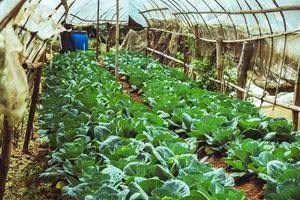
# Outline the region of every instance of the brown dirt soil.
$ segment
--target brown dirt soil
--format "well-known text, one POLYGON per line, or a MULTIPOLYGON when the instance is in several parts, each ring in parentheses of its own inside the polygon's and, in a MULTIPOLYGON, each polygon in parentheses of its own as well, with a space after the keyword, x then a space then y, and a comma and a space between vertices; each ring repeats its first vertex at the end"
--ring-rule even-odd
MULTIPOLYGON (((250 176, 246 176, 236 179, 235 180, 235 189, 239 190, 244 191, 247 197, 251 200, 262 200, 264 199, 263 188, 265 183, 264 181, 259 179, 254 175, 248 175, 250 176)), ((222 168, 228 173, 232 173, 233 171, 230 166, 228 166, 222 158, 224 158, 224 153, 217 153, 215 154, 210 156, 208 160, 208 162, 214 166, 216 168, 222 168)))
POLYGON ((222 159, 224 156, 219 153, 215 154, 209 157, 208 162, 214 166, 216 168, 222 168, 227 172, 229 173, 231 170, 230 171, 230 166, 227 165, 222 159))
MULTIPOLYGON (((244 191, 247 196, 250 200, 263 200, 264 198, 263 189, 265 182, 259 179, 254 175, 246 175, 243 177, 235 179, 235 189, 239 190, 244 191)), ((216 168, 222 168, 228 173, 232 173, 234 172, 230 166, 226 164, 223 158, 227 156, 225 152, 217 152, 216 154, 210 155, 207 161, 211 164, 216 168)), ((201 159, 206 156, 206 152, 209 151, 209 146, 205 145, 200 146, 197 153, 199 159, 201 159)))
POLYGON ((265 183, 263 180, 259 180, 255 175, 251 175, 251 176, 240 178, 240 179, 236 181, 236 186, 234 187, 238 190, 241 190, 245 192, 249 199, 254 200, 262 200, 264 199, 264 195, 263 190, 265 183))
POLYGON ((138 92, 139 91, 134 90, 136 91, 132 91, 132 90, 129 84, 126 80, 120 79, 119 80, 122 85, 124 92, 130 95, 134 100, 135 101, 139 103, 144 103, 144 101, 142 97, 138 92))
POLYGON ((29 154, 25 154, 22 152, 22 148, 24 137, 24 131, 19 139, 17 146, 15 141, 14 144, 16 145, 13 147, 12 152, 11 162, 6 185, 5 200, 48 200, 60 200, 60 192, 54 189, 51 189, 51 185, 45 183, 39 178, 39 174, 43 172, 47 167, 47 156, 50 150, 37 138, 37 134, 35 134, 34 139, 30 141, 29 154))

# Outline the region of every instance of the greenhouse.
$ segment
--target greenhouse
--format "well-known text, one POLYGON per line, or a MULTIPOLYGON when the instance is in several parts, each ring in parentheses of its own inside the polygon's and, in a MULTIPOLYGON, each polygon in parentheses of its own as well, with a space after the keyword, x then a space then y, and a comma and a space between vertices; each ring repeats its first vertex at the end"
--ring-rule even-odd
POLYGON ((300 44, 300 0, 73 0, 1 0, 0 8, 0 200, 203 200, 300 200, 300 44))

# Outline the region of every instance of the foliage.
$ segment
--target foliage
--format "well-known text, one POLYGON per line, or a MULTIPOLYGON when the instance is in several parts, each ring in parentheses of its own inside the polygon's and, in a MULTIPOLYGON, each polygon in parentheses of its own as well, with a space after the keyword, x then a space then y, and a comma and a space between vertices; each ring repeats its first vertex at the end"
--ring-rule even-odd
MULTIPOLYGON (((62 190, 63 199, 84 199, 89 200, 110 199, 220 199, 224 197, 239 199, 246 199, 243 193, 232 189, 234 182, 232 177, 225 173, 223 169, 213 169, 209 164, 199 161, 194 154, 196 150, 196 138, 183 139, 168 129, 167 113, 152 111, 144 105, 134 102, 128 95, 123 93, 120 86, 107 70, 100 68, 93 60, 94 54, 81 52, 58 56, 53 60, 53 65, 46 70, 45 92, 42 98, 42 106, 40 122, 42 129, 42 133, 48 135, 51 147, 55 150, 50 154, 49 167, 40 177, 60 186, 61 181, 68 183, 62 190)), ((161 80, 173 75, 178 78, 185 79, 182 75, 171 71, 160 78, 157 72, 157 63, 153 63, 152 71, 146 74, 149 78, 156 77, 161 80)), ((140 69, 148 67, 140 63, 140 69)), ((185 125, 188 126, 188 119, 185 125)))
MULTIPOLYGON (((195 153, 197 149, 197 141, 205 142, 215 151, 227 150, 228 156, 225 161, 237 171, 256 173, 268 182, 267 189, 270 193, 270 198, 274 198, 276 193, 283 192, 284 197, 297 194, 298 182, 287 175, 282 178, 272 173, 270 169, 275 161, 282 163, 287 170, 292 166, 296 166, 299 159, 299 133, 292 133, 293 126, 284 119, 273 119, 262 116, 252 104, 228 97, 222 94, 207 91, 199 88, 200 84, 190 80, 180 71, 163 66, 159 62, 140 54, 125 52, 120 54, 120 73, 126 76, 130 82, 143 91, 143 95, 150 108, 142 104, 134 102, 129 96, 121 91, 121 86, 108 71, 98 66, 93 60, 95 54, 80 52, 55 57, 52 67, 47 68, 46 88, 42 101, 42 108, 40 122, 43 134, 47 134, 51 145, 54 150, 50 157, 48 170, 40 176, 55 183, 59 183, 63 180, 69 184, 62 189, 64 199, 225 199, 246 199, 243 193, 232 189, 234 179, 222 169, 214 169, 208 164, 198 160, 195 153), (186 139, 178 135, 186 135, 186 139)), ((105 59, 105 63, 109 68, 113 68, 114 55, 110 52, 105 59)))
MULTIPOLYGON (((184 80, 175 76, 164 76, 175 70, 159 64, 152 60, 139 54, 125 52, 120 56, 124 64, 120 67, 126 73, 128 77, 135 77, 127 69, 140 67, 132 63, 138 59, 140 63, 143 63, 143 73, 148 74, 155 68, 160 72, 143 80, 143 94, 148 103, 155 112, 163 113, 164 119, 168 124, 168 128, 179 134, 186 134, 210 145, 211 149, 215 151, 221 151, 226 150, 228 155, 225 162, 237 171, 255 173, 267 181, 268 172, 267 167, 269 163, 277 160, 286 164, 298 163, 300 154, 299 133, 293 133, 293 126, 286 119, 280 118, 269 118, 261 115, 257 109, 252 104, 228 97, 224 95, 199 89, 199 83, 194 82, 190 80, 184 80)), ((109 55, 105 58, 107 63, 114 62, 109 55)), ((291 181, 293 186, 298 185, 291 181)), ((267 184, 272 184, 269 180, 267 184)), ((201 83, 200 87, 204 87, 201 83)))
POLYGON ((215 91, 217 90, 217 86, 215 82, 210 79, 216 79, 216 67, 212 65, 211 65, 210 61, 208 57, 205 57, 201 59, 196 59, 192 60, 191 65, 194 68, 198 75, 197 78, 197 80, 203 87, 204 88, 211 91, 215 91))

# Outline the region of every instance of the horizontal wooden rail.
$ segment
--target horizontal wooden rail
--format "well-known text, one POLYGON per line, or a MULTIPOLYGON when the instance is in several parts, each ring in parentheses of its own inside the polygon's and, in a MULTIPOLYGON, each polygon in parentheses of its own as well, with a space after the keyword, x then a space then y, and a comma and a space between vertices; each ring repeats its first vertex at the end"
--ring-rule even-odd
POLYGON ((140 14, 142 14, 150 12, 154 12, 158 11, 169 10, 168 8, 153 8, 155 9, 143 10, 145 11, 140 11, 140 14))
MULTIPOLYGON (((223 40, 223 43, 231 44, 234 43, 241 43, 255 41, 268 39, 278 37, 292 35, 296 34, 300 32, 300 29, 295 29, 297 30, 289 31, 281 33, 274 34, 261 36, 257 37, 241 39, 233 40, 223 40)), ((153 28, 149 28, 150 31, 155 31, 169 33, 177 35, 186 36, 188 36, 189 35, 175 32, 162 29, 153 28)), ((217 40, 213 39, 201 38, 198 39, 205 42, 213 43, 217 43, 217 40)), ((194 37, 195 39, 195 36, 191 36, 194 37)))
MULTIPOLYGON (((260 100, 262 99, 263 101, 289 110, 300 112, 300 107, 290 104, 280 102, 276 102, 273 100, 269 98, 265 97, 261 95, 258 95, 248 91, 247 90, 236 85, 227 81, 224 81, 224 83, 237 90, 238 90, 243 93, 246 93, 251 96, 260 100)), ((165 54, 161 52, 148 47, 145 48, 145 49, 156 54, 164 57, 179 64, 183 65, 185 63, 182 61, 165 54)), ((223 84, 221 81, 213 79, 210 79, 213 81, 219 84, 223 84)), ((185 64, 188 68, 190 66, 187 64, 185 64)))
POLYGON ((251 15, 255 14, 270 13, 288 11, 295 11, 300 10, 300 6, 298 5, 296 6, 284 6, 273 8, 264 9, 250 10, 231 11, 199 11, 181 12, 177 12, 172 14, 175 15, 182 15, 199 14, 221 14, 238 15, 251 14, 251 15))
POLYGON ((168 60, 173 61, 179 64, 184 65, 187 67, 189 67, 189 65, 178 59, 172 57, 161 52, 148 47, 144 48, 148 51, 164 57, 167 59, 170 59, 168 60))
MULTIPOLYGON (((290 104, 280 102, 276 102, 273 100, 269 98, 265 97, 262 95, 258 95, 248 91, 247 90, 236 85, 227 81, 224 81, 225 84, 228 85, 233 88, 243 93, 248 93, 248 95, 249 95, 260 100, 262 99, 263 101, 280 107, 290 110, 300 112, 300 107, 290 104)), ((219 84, 224 84, 221 81, 213 79, 209 79, 219 84)))
MULTIPOLYGON (((84 19, 76 15, 72 14, 70 14, 71 16, 85 22, 94 23, 98 22, 96 21, 98 20, 92 20, 84 19)), ((116 20, 101 19, 100 18, 99 22, 112 22, 116 23, 116 20)), ((124 20, 120 20, 121 23, 126 23, 128 22, 124 20)))
POLYGON ((27 0, 21 0, 11 11, 8 15, 4 17, 4 18, 0 23, 0 32, 4 29, 11 20, 16 17, 18 13, 26 1, 27 0))

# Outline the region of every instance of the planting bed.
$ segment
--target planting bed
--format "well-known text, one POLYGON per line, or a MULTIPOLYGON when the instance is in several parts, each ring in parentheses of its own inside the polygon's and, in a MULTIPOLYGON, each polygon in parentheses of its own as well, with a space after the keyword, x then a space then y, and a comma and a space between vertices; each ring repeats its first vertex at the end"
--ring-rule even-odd
MULTIPOLYGON (((262 116, 253 105, 216 93, 200 89, 202 86, 198 83, 190 80, 179 70, 166 67, 151 58, 135 53, 125 52, 120 55, 120 73, 126 78, 121 85, 108 71, 100 67, 93 60, 94 54, 90 52, 81 52, 57 56, 47 70, 40 122, 40 133, 48 136, 50 145, 53 149, 48 170, 40 176, 44 179, 53 182, 56 186, 62 188, 62 196, 66 199, 222 199, 238 200, 243 199, 259 199, 263 196, 248 192, 248 197, 238 189, 245 190, 240 181, 245 180, 259 184, 258 189, 265 183, 264 193, 266 199, 297 199, 300 191, 300 160, 299 133, 293 131, 293 127, 286 119, 274 119, 262 116), (122 91, 122 85, 128 91, 132 89, 142 92, 143 101, 136 93, 134 99, 122 91), (219 168, 214 167, 206 161, 211 162, 219 168)), ((109 71, 114 69, 113 62, 114 56, 112 52, 103 59, 109 71)))

